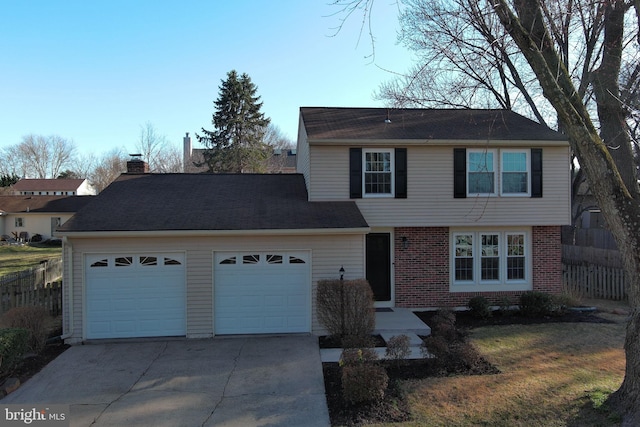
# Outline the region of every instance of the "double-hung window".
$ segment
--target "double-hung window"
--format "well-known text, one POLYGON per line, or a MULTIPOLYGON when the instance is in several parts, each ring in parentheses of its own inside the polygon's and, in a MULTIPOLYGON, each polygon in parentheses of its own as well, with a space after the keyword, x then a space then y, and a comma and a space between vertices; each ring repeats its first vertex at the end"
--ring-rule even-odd
POLYGON ((517 195, 530 196, 530 175, 529 168, 530 162, 528 158, 528 150, 501 150, 501 191, 502 195, 517 195))
POLYGON ((365 196, 393 196, 394 165, 393 150, 372 150, 363 150, 363 192, 365 196))
POLYGON ((506 231, 479 231, 458 231, 452 232, 451 249, 452 247, 451 291, 456 292, 513 290, 526 290, 531 289, 529 274, 530 264, 528 245, 529 232, 520 230, 506 231))
POLYGON ((468 159, 467 164, 467 186, 469 195, 491 195, 496 193, 495 189, 496 187, 495 177, 496 165, 496 154, 495 150, 467 150, 468 159))
POLYGON ((15 220, 15 227, 19 228, 24 227, 24 219, 21 217, 16 217, 15 220))

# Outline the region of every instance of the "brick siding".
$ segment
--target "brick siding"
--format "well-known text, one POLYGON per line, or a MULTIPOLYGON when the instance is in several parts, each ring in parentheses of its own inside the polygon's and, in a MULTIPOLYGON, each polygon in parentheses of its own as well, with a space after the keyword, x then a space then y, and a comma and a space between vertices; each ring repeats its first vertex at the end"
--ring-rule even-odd
MULTIPOLYGON (((395 307, 418 308, 449 307, 466 306, 471 297, 481 295, 485 297, 493 304, 498 304, 507 297, 512 304, 517 304, 521 291, 449 293, 450 270, 449 227, 404 227, 395 229, 394 247, 395 259, 395 307), (407 249, 404 248, 403 238, 406 238, 407 249)), ((553 294, 561 293, 562 268, 561 259, 560 226, 532 227, 532 257, 533 289, 553 294)))

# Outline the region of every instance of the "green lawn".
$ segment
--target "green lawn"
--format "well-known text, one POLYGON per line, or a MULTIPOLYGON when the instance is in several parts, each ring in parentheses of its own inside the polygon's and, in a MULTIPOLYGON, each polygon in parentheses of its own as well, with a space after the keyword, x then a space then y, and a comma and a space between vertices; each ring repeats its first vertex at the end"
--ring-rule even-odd
POLYGON ((61 247, 39 247, 10 245, 0 246, 0 276, 39 265, 40 261, 55 258, 61 257, 62 251, 61 247))

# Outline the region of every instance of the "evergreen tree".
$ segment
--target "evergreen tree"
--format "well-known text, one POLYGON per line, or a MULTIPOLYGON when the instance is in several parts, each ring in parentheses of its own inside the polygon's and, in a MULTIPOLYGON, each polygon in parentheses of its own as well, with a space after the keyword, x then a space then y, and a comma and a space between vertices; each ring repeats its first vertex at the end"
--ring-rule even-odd
POLYGON ((8 187, 14 184, 20 180, 20 177, 14 173, 15 174, 4 174, 0 175, 0 187, 8 187))
POLYGON ((204 153, 204 162, 208 167, 209 172, 230 172, 234 173, 263 172, 265 168, 265 162, 269 153, 269 147, 264 142, 264 136, 270 121, 261 111, 262 103, 256 94, 257 88, 251 81, 250 77, 244 73, 238 77, 237 71, 233 70, 227 73, 227 79, 222 81, 219 91, 218 99, 214 102, 216 109, 212 121, 214 129, 209 131, 202 128, 202 135, 196 134, 198 141, 204 144, 207 149, 204 153))

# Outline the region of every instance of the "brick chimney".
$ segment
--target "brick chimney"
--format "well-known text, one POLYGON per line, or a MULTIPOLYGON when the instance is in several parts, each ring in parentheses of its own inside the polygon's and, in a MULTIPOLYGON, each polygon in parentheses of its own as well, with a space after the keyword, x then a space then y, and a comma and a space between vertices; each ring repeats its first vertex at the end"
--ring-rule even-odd
POLYGON ((141 159, 142 154, 130 154, 131 158, 127 163, 127 174, 145 174, 149 173, 149 164, 141 159))

